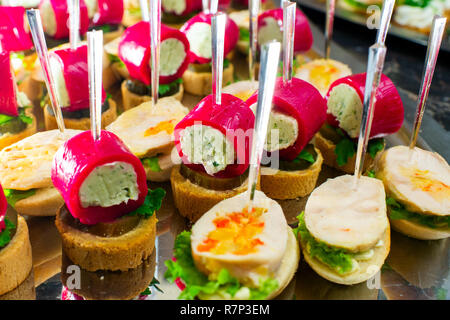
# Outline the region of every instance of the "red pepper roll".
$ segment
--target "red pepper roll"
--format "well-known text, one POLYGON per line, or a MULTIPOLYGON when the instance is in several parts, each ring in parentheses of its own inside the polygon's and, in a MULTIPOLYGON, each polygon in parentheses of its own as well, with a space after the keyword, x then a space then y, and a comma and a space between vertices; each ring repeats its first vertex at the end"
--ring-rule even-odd
POLYGON ((178 152, 184 164, 195 171, 207 173, 203 164, 198 164, 190 163, 182 149, 180 141, 183 130, 191 126, 199 124, 205 127, 210 127, 219 131, 231 142, 234 150, 234 162, 227 165, 225 169, 213 174, 214 177, 221 178, 228 178, 238 176, 244 173, 247 169, 249 165, 249 152, 253 131, 255 118, 253 113, 246 103, 239 99, 229 94, 222 94, 222 105, 215 104, 214 97, 210 95, 201 100, 197 106, 184 118, 178 123, 174 130, 175 142, 178 152))
MULTIPOLYGON (((206 52, 203 48, 211 45, 211 20, 212 14, 206 14, 202 12, 187 21, 180 29, 185 35, 189 39, 191 51, 190 50, 191 59, 191 63, 195 63, 202 64, 211 62, 212 51, 206 52)), ((224 51, 224 56, 228 55, 235 47, 239 38, 239 28, 233 20, 227 17, 227 20, 225 28, 224 51)))
MULTIPOLYGON (((263 40, 265 42, 274 39, 282 40, 283 28, 283 8, 274 9, 268 10, 259 15, 258 20, 258 40, 261 46, 263 40), (268 25, 275 22, 280 29, 276 30, 276 34, 266 34, 266 32, 273 32, 273 26, 271 27, 268 25)), ((294 52, 303 52, 311 49, 313 42, 313 35, 308 20, 301 10, 296 9, 294 48, 294 52)))
MULTIPOLYGON (((74 50, 70 49, 70 48, 52 51, 49 54, 53 60, 55 57, 57 62, 61 65, 65 82, 65 86, 70 100, 70 105, 68 106, 62 105, 63 108, 68 111, 77 111, 77 110, 89 108, 89 86, 88 71, 87 50, 87 46, 83 45, 74 50)), ((102 103, 106 98, 106 93, 102 86, 102 103)))
POLYGON ((13 74, 11 69, 10 54, 9 52, 4 51, 0 53, 0 83, 1 81, 0 89, 0 114, 4 114, 10 116, 18 116, 18 106, 15 86, 13 74))
POLYGON ((90 131, 85 131, 70 139, 59 149, 55 155, 52 170, 52 181, 54 185, 60 192, 67 206, 73 217, 79 219, 81 223, 90 225, 102 222, 111 222, 118 218, 139 208, 143 203, 148 192, 148 188, 146 182, 146 174, 143 166, 139 159, 133 155, 121 140, 113 133, 106 131, 102 131, 98 141, 94 141, 90 131), (134 169, 136 175, 139 194, 137 201, 130 199, 117 205, 107 207, 95 206, 83 207, 80 198, 80 188, 85 180, 93 170, 100 166, 116 162, 124 162, 131 165, 134 169))
MULTIPOLYGON (((129 73, 131 78, 141 81, 146 85, 150 85, 151 81, 150 63, 151 55, 149 32, 149 23, 142 21, 126 29, 121 38, 118 49, 119 57, 126 67, 129 73)), ((171 28, 161 24, 161 57, 172 57, 174 61, 181 56, 178 60, 178 65, 175 72, 171 73, 160 67, 160 75, 159 80, 161 84, 167 84, 172 82, 181 77, 188 67, 189 61, 189 43, 185 35, 177 29, 171 28), (172 39, 178 41, 182 46, 182 52, 174 52, 170 46, 165 47, 164 42, 172 39)))
POLYGON ((25 7, 14 7, 0 6, 0 38, 1 50, 11 52, 30 50, 33 46, 31 39, 30 34, 25 28, 24 16, 25 14, 25 7))
POLYGON ((121 24, 124 12, 124 0, 98 0, 98 11, 94 14, 93 21, 94 26, 108 25, 106 24, 112 25, 116 25, 121 24))
MULTIPOLYGON (((67 0, 42 0, 39 6, 42 18, 43 23, 44 31, 51 36, 56 39, 61 39, 69 37, 69 13, 67 4, 67 0), (49 20, 54 18, 54 22, 56 27, 55 30, 51 29, 49 20), (49 11, 53 10, 53 16, 49 11)), ((80 34, 83 35, 87 32, 89 25, 89 20, 87 7, 84 1, 80 0, 80 34)))
MULTIPOLYGON (((361 114, 363 105, 366 77, 366 73, 361 73, 336 80, 330 87, 326 97, 328 106, 327 121, 330 125, 343 129, 350 137, 355 138, 359 136, 359 126, 361 119, 361 115, 357 120, 357 129, 353 126, 345 124, 343 118, 341 123, 333 114, 333 112, 337 114, 345 114, 352 113, 361 114), (352 88, 354 93, 346 91, 344 94, 357 94, 357 101, 353 101, 349 99, 342 100, 339 90, 343 87, 347 89, 352 88), (341 104, 340 100, 348 102, 340 107, 342 108, 335 111, 334 105, 341 104), (348 130, 351 126, 354 130, 348 130)), ((379 86, 376 93, 376 101, 371 129, 370 138, 375 138, 382 137, 396 132, 401 128, 404 117, 404 107, 400 96, 394 84, 384 73, 381 77, 379 86)))
POLYGON ((2 187, 0 184, 0 234, 5 228, 5 218, 8 204, 2 187))
POLYGON ((177 0, 177 2, 179 1, 184 3, 184 7, 179 5, 181 4, 177 3, 177 7, 174 6, 175 2, 170 0, 170 4, 163 0, 161 3, 161 8, 163 12, 171 14, 178 16, 186 16, 199 11, 202 10, 202 0, 177 0))
MULTIPOLYGON (((273 100, 273 110, 277 111, 292 117, 298 122, 298 132, 297 139, 293 145, 285 149, 280 149, 279 154, 281 159, 290 161, 294 160, 303 149, 311 140, 324 123, 326 119, 326 102, 318 90, 313 86, 307 82, 294 77, 292 80, 284 83, 282 78, 278 78, 276 84, 273 100)), ((258 91, 246 101, 250 107, 257 102, 258 91)))

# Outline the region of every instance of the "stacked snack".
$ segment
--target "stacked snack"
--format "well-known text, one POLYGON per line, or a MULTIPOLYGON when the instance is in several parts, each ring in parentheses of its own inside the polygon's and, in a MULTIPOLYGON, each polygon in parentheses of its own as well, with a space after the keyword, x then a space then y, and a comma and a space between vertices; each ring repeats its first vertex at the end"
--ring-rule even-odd
POLYGON ((91 19, 91 24, 93 28, 99 28, 103 30, 104 34, 104 44, 118 37, 122 33, 123 29, 121 26, 122 21, 124 12, 124 0, 85 0, 87 7, 89 19, 91 19))
MULTIPOLYGON (((270 155, 271 163, 265 164, 261 171, 261 190, 269 197, 275 199, 292 199, 306 196, 311 193, 315 186, 322 166, 323 159, 320 151, 311 144, 311 140, 325 122, 326 116, 326 103, 320 94, 313 86, 302 80, 294 78, 285 82, 282 78, 278 78, 276 85, 273 102, 273 107, 270 117, 265 149, 270 155)), ((257 93, 246 102, 253 110, 256 105, 257 93)))
MULTIPOLYGON (((189 67, 183 75, 183 81, 185 90, 189 93, 200 96, 209 95, 212 91, 212 68, 211 64, 212 54, 211 29, 211 20, 212 14, 200 13, 189 20, 179 29, 185 34, 190 44, 190 63, 189 67)), ((239 29, 233 20, 227 18, 225 29, 224 50, 224 58, 234 50, 237 43, 239 35, 239 29)), ((234 66, 226 58, 223 63, 224 68, 223 73, 223 83, 228 83, 233 81, 234 66)))
POLYGON ((411 149, 405 146, 396 146, 385 151, 375 164, 376 177, 383 181, 386 191, 387 197, 386 201, 390 220, 394 229, 411 237, 424 240, 444 239, 450 237, 450 169, 448 163, 438 154, 415 147, 411 149))
POLYGON ((27 224, 24 218, 14 213, 7 215, 8 205, 2 188, 0 185, 0 275, 0 300, 2 300, 1 296, 6 295, 24 283, 32 271, 32 262, 31 247, 27 224))
MULTIPOLYGON (((327 94, 327 121, 316 136, 315 145, 323 155, 325 164, 348 173, 354 172, 357 140, 359 133, 362 114, 366 75, 362 73, 342 78, 332 84, 327 94)), ((372 164, 376 155, 384 149, 385 142, 382 137, 396 132, 401 128, 404 117, 403 103, 395 86, 389 78, 383 74, 376 95, 376 100, 373 119, 368 146, 368 152, 370 156, 365 158, 364 171, 372 164)))
POLYGON ((180 214, 194 221, 216 204, 224 199, 232 197, 246 190, 249 161, 249 148, 255 116, 245 102, 228 94, 222 94, 222 101, 221 105, 216 104, 212 95, 206 97, 182 120, 175 126, 175 144, 183 163, 173 168, 171 176, 171 181, 175 204, 180 214))
POLYGON ((250 299, 254 300, 271 299, 277 296, 289 283, 297 270, 300 254, 298 244, 292 231, 288 225, 280 205, 275 201, 268 198, 261 191, 256 191, 252 211, 248 210, 246 193, 221 201, 201 217, 193 226, 190 232, 184 231, 176 238, 174 248, 174 259, 166 262, 168 269, 165 276, 170 282, 176 282, 182 291, 179 298, 186 299, 224 299, 243 300, 250 299))
MULTIPOLYGON (((90 128, 89 109, 88 59, 86 45, 82 45, 74 50, 70 48, 54 50, 49 52, 49 57, 50 67, 55 84, 56 94, 64 119, 65 127, 73 129, 86 130, 90 128)), ((107 125, 116 119, 117 115, 116 104, 112 99, 108 99, 103 89, 102 100, 102 124, 107 125)), ((45 126, 47 130, 56 129, 57 125, 53 110, 49 104, 44 106, 44 114, 45 126)))
POLYGON ((67 129, 64 133, 54 130, 37 133, 5 148, 0 151, 0 181, 4 187, 7 198, 10 205, 15 208, 18 213, 27 215, 38 216, 54 216, 59 208, 63 203, 63 200, 56 189, 53 186, 51 179, 51 167, 54 155, 60 146, 68 139, 81 131, 67 129))
MULTIPOLYGON (((121 38, 111 42, 104 47, 109 59, 113 64, 112 66, 116 73, 127 80, 123 81, 121 87, 124 109, 127 110, 151 100, 151 80, 150 59, 151 55, 149 31, 149 23, 142 21, 126 29, 121 38)), ((183 98, 183 86, 181 78, 188 66, 189 62, 189 42, 183 33, 177 30, 161 24, 160 64, 159 65, 159 97, 165 97, 172 96, 180 100, 183 98)))
POLYGON ((159 99, 157 104, 153 107, 152 102, 146 102, 121 114, 114 122, 107 126, 107 130, 112 132, 118 136, 124 142, 134 155, 141 159, 141 161, 147 174, 147 179, 151 181, 168 181, 173 167, 178 162, 179 158, 175 149, 173 134, 175 126, 186 116, 189 110, 173 97, 159 99))
POLYGON ((0 54, 0 75, 1 81, 0 96, 2 97, 2 101, 0 105, 0 150, 35 133, 36 131, 36 120, 31 110, 32 104, 23 92, 18 91, 11 65, 10 53, 6 51, 2 51, 0 54))
POLYGON ((390 243, 390 230, 389 223, 386 213, 385 194, 383 183, 378 179, 361 176, 355 188, 355 178, 349 175, 344 175, 333 179, 329 179, 312 192, 307 202, 305 210, 299 217, 299 225, 296 231, 299 238, 305 260, 315 272, 327 280, 341 284, 350 285, 364 282, 376 274, 380 269, 389 253, 390 243))
POLYGON ((54 157, 51 179, 66 203, 57 213, 56 225, 62 237, 63 249, 69 259, 87 271, 106 270, 120 270, 124 271, 137 267, 153 253, 156 230, 156 221, 155 212, 161 205, 162 198, 165 193, 162 189, 148 190, 145 171, 139 159, 132 154, 121 140, 111 132, 101 131, 99 139, 95 141, 90 131, 85 131, 68 140, 58 151, 54 157))

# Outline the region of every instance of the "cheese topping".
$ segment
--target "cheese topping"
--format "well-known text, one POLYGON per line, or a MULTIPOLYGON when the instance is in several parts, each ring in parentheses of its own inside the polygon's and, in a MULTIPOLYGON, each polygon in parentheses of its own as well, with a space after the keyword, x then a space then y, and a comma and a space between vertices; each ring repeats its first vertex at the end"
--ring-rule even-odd
POLYGON ((327 113, 335 116, 339 123, 340 128, 346 131, 351 138, 357 138, 359 135, 361 119, 362 119, 363 104, 357 92, 350 86, 346 84, 340 84, 333 88, 330 93, 327 104, 327 113))
POLYGON ((377 166, 377 177, 379 177, 384 181, 387 192, 402 203, 408 209, 413 212, 433 214, 443 216, 450 214, 450 168, 446 161, 439 155, 435 153, 423 150, 417 147, 412 150, 405 146, 396 146, 385 151, 377 166))
POLYGON ((163 76, 169 76, 175 74, 178 70, 186 58, 186 54, 184 44, 180 41, 174 38, 170 38, 161 42, 161 46, 160 51, 161 49, 160 62, 160 74, 163 76))
POLYGON ((186 9, 186 0, 162 0, 161 3, 161 5, 164 11, 173 13, 177 15, 181 15, 186 9))
POLYGON ((267 42, 274 40, 282 43, 283 37, 282 31, 282 27, 278 22, 278 21, 271 17, 268 17, 264 19, 265 25, 259 28, 258 33, 258 41, 259 45, 262 45, 267 42))
POLYGON ((127 203, 130 200, 137 200, 139 196, 139 193, 136 174, 132 165, 125 162, 112 162, 98 167, 93 170, 83 182, 80 188, 79 193, 80 201, 83 208, 94 206, 109 207, 123 203, 127 203))
POLYGON ((205 126, 200 124, 195 124, 186 128, 180 132, 180 145, 184 155, 185 155, 190 163, 203 165, 207 173, 211 175, 223 170, 230 164, 234 163, 234 148, 233 144, 223 133, 216 129, 209 126, 205 126))
POLYGON ((211 29, 211 26, 206 23, 200 22, 192 25, 186 33, 188 39, 190 44, 190 50, 198 56, 208 59, 212 57, 211 29))
POLYGON ((246 192, 222 201, 202 216, 194 225, 192 229, 191 241, 193 257, 197 267, 211 278, 215 278, 221 269, 225 268, 244 285, 257 286, 260 279, 271 276, 279 266, 286 250, 288 238, 286 220, 282 210, 278 203, 270 199, 260 191, 255 192, 255 211, 247 212, 246 192))
POLYGON ((89 20, 90 18, 91 20, 94 16, 97 10, 98 6, 98 0, 84 0, 85 3, 87 8, 89 20))
POLYGON ((353 189, 354 177, 349 175, 344 175, 327 181, 314 190, 308 199, 305 210, 305 224, 313 237, 329 245, 355 252, 365 251, 373 247, 380 240, 388 225, 386 211, 385 194, 383 184, 380 180, 363 176, 359 179, 357 188, 353 189))
POLYGON ((423 8, 414 6, 404 5, 400 5, 396 7, 395 13, 393 18, 395 22, 401 25, 408 26, 421 29, 427 29, 431 27, 434 16, 437 15, 444 16, 445 12, 450 9, 450 1, 436 0, 431 0, 427 6, 423 8))
POLYGON ((57 28, 56 23, 56 19, 54 11, 52 6, 50 0, 43 0, 42 4, 40 6, 40 10, 41 18, 43 22, 43 26, 44 32, 50 36, 54 36, 56 33, 57 28))

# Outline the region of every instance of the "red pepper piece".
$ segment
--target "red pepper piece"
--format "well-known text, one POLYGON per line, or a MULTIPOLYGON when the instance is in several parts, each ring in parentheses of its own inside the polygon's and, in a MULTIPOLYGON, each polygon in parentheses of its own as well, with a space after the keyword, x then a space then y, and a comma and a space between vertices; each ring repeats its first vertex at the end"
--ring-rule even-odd
MULTIPOLYGON (((227 17, 227 20, 225 28, 224 51, 224 56, 228 55, 235 47, 238 41, 239 37, 239 29, 235 22, 231 19, 227 17)), ((212 14, 206 14, 202 12, 188 20, 180 29, 185 35, 191 29, 194 24, 199 23, 205 23, 211 26, 211 20, 212 14)), ((195 63, 202 64, 211 62, 211 58, 201 57, 190 50, 191 63, 195 63)))
POLYGON ((105 24, 116 25, 121 24, 123 16, 124 10, 124 0, 98 0, 98 11, 94 15, 93 20, 93 24, 96 26, 107 25, 105 24))
POLYGON ((11 69, 10 54, 9 52, 4 51, 0 53, 0 77, 1 81, 0 90, 0 114, 3 114, 11 116, 18 116, 18 107, 14 79, 13 74, 11 69))
MULTIPOLYGON (((83 45, 74 50, 68 48, 49 52, 50 56, 57 57, 62 67, 65 82, 70 101, 70 106, 63 106, 66 111, 75 111, 89 108, 89 86, 88 73, 87 50, 87 46, 83 45)), ((102 87, 102 103, 106 98, 106 92, 102 87)))
MULTIPOLYGON (((151 57, 149 30, 149 23, 142 21, 126 29, 120 40, 118 51, 119 51, 119 57, 126 67, 129 73, 131 78, 141 81, 146 85, 150 85, 151 79, 150 61, 151 57)), ((189 43, 185 35, 177 29, 171 28, 161 24, 161 43, 168 39, 174 38, 182 42, 186 53, 189 53, 189 43)), ((186 54, 185 59, 176 72, 172 75, 165 76, 160 75, 159 80, 161 84, 167 84, 172 82, 181 77, 188 67, 189 61, 189 54, 186 54)), ((164 55, 163 51, 160 55, 164 55)))
POLYGON ((174 130, 175 144, 179 154, 184 164, 193 170, 200 172, 206 173, 203 164, 191 164, 184 155, 180 145, 180 134, 182 130, 195 124, 200 124, 214 128, 226 135, 228 139, 233 139, 233 144, 235 151, 236 159, 234 164, 230 164, 223 170, 215 174, 214 177, 221 178, 227 178, 242 175, 247 169, 249 165, 249 152, 254 125, 255 118, 253 113, 246 103, 239 99, 229 94, 222 94, 222 105, 215 104, 214 97, 210 95, 201 100, 197 106, 191 110, 189 114, 178 123, 174 130))
MULTIPOLYGON (((294 41, 294 52, 302 52, 307 51, 312 48, 313 41, 313 37, 311 29, 308 20, 302 11, 296 8, 295 30, 294 41)), ((283 8, 274 9, 268 10, 259 15, 258 20, 258 29, 266 25, 265 18, 272 18, 276 20, 280 28, 281 33, 283 32, 282 28, 283 24, 283 8)))
MULTIPOLYGON (((326 119, 326 102, 318 90, 313 86, 307 82, 297 78, 293 78, 285 84, 282 78, 278 78, 276 83, 273 101, 274 110, 284 113, 296 119, 298 124, 298 136, 296 142, 291 147, 281 150, 279 154, 281 159, 290 161, 294 160, 303 149, 310 141, 324 123, 326 119)), ((257 102, 257 96, 258 92, 256 92, 247 100, 247 104, 250 106, 257 102)))
POLYGON ((142 164, 138 158, 132 154, 122 141, 117 136, 110 132, 106 131, 102 131, 98 141, 94 141, 90 131, 85 131, 68 140, 57 152, 55 156, 52 168, 52 181, 54 185, 60 192, 69 210, 73 217, 79 219, 81 223, 90 225, 102 222, 104 223, 111 222, 118 218, 139 208, 143 203, 148 192, 148 188, 146 182, 146 174, 142 164), (126 162, 133 166, 137 177, 139 196, 137 200, 130 200, 126 203, 123 203, 109 207, 92 206, 92 207, 83 208, 80 201, 79 194, 82 183, 95 168, 115 161, 126 162))
POLYGON ((25 29, 25 21, 24 23, 25 7, 16 7, 0 6, 0 34, 1 50, 14 52, 30 50, 33 46, 31 39, 30 33, 25 29))
POLYGON ((5 217, 7 209, 7 201, 2 187, 0 184, 0 234, 5 228, 5 217))
MULTIPOLYGON (((54 11, 56 23, 56 32, 53 37, 56 39, 61 39, 69 37, 69 13, 67 4, 67 0, 49 0, 54 11)), ((87 31, 89 26, 89 20, 87 7, 84 1, 80 0, 80 35, 84 35, 87 31)), ((46 0, 42 0, 38 8, 42 11, 41 7, 46 0)))
MULTIPOLYGON (((376 100, 370 135, 370 138, 376 138, 385 136, 397 132, 402 126, 404 118, 404 107, 400 96, 394 84, 384 73, 381 77, 379 86, 376 95, 376 100)), ((362 104, 364 100, 364 96, 366 77, 366 73, 362 73, 349 76, 336 80, 330 87, 325 99, 328 100, 331 91, 335 87, 341 84, 346 84, 353 88, 361 99, 362 104)), ((330 112, 327 116, 327 123, 335 127, 339 127, 339 122, 330 112)))

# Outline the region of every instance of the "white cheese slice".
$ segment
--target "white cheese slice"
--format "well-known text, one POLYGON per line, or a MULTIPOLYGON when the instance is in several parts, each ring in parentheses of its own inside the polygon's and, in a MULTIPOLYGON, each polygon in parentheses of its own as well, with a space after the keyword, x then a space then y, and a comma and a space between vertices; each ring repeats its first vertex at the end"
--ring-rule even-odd
POLYGON ((359 180, 356 188, 354 188, 354 176, 345 175, 328 180, 313 191, 308 200, 305 209, 305 225, 313 237, 330 245, 356 252, 365 251, 376 245, 384 233, 388 225, 388 220, 386 212, 385 194, 383 184, 380 180, 363 176, 359 180))
POLYGON ((259 45, 263 45, 263 44, 274 40, 282 43, 283 39, 282 28, 281 24, 278 23, 278 21, 271 17, 267 17, 264 19, 265 25, 260 27, 258 30, 258 41, 259 45))
POLYGON ((186 9, 186 0, 162 0, 161 3, 162 8, 164 12, 166 12, 173 13, 177 15, 181 15, 186 9))
POLYGON ((198 56, 208 59, 212 57, 212 52, 211 31, 211 27, 208 23, 199 22, 192 25, 186 33, 186 35, 190 44, 190 50, 198 56))
POLYGON ((163 76, 169 76, 175 74, 178 70, 186 58, 186 54, 184 44, 180 41, 174 38, 169 38, 161 42, 160 47, 160 74, 163 76))
MULTIPOLYGON (((201 217, 194 225, 192 229, 191 242, 193 256, 197 267, 214 278, 221 269, 225 268, 242 283, 257 286, 261 278, 273 276, 280 264, 286 249, 288 236, 286 219, 280 206, 276 201, 270 199, 260 191, 255 192, 255 208, 263 208, 268 210, 262 212, 257 223, 263 223, 262 231, 251 239, 246 237, 245 241, 251 241, 257 238, 260 242, 252 253, 240 254, 228 251, 217 253, 213 250, 207 251, 199 250, 202 245, 217 228, 214 222, 221 218, 227 218, 229 214, 241 212, 247 207, 247 194, 243 193, 232 198, 226 199, 219 203, 201 217)), ((235 230, 230 233, 223 232, 224 241, 235 241, 239 243, 239 235, 245 234, 247 230, 240 224, 236 224, 226 230, 235 230)))

